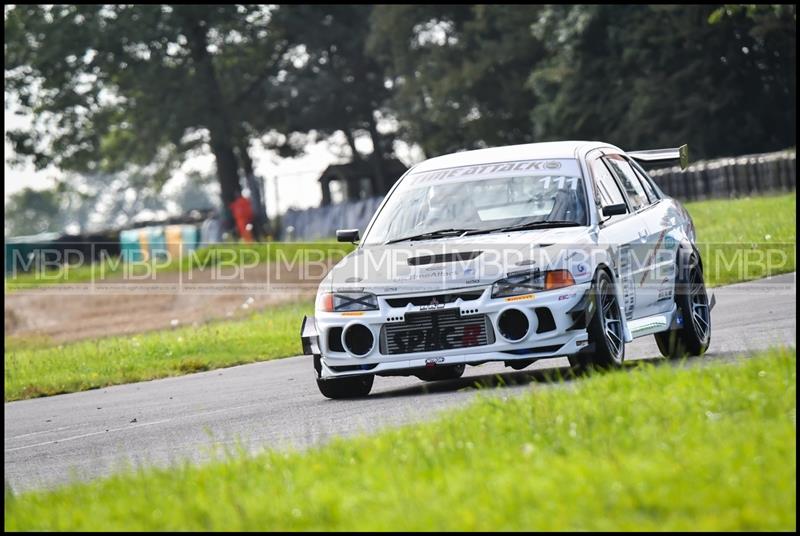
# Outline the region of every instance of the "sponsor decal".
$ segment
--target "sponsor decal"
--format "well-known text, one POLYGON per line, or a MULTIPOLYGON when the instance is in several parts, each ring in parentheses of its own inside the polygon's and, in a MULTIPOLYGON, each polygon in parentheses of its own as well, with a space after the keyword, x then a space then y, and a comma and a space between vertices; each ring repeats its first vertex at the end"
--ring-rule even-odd
POLYGON ((578 263, 576 266, 576 271, 578 275, 584 275, 587 273, 588 269, 587 265, 583 263, 578 263))
POLYGON ((420 311, 425 311, 430 310, 441 309, 445 307, 445 303, 439 303, 437 299, 434 297, 428 305, 421 305, 419 308, 420 311))
POLYGON ((481 165, 472 165, 441 169, 424 172, 412 173, 408 183, 416 185, 437 181, 449 180, 479 176, 511 174, 522 172, 537 173, 543 173, 564 168, 567 175, 579 175, 577 161, 573 159, 566 159, 562 160, 530 160, 490 163, 481 165))
POLYGON ((658 292, 657 301, 660 301, 672 299, 673 295, 673 288, 668 277, 665 277, 661 282, 661 287, 658 292))
POLYGON ((635 283, 632 271, 632 251, 629 245, 624 244, 619 247, 619 256, 620 264, 619 271, 623 288, 623 300, 626 319, 632 319, 636 301, 635 283))
POLYGON ((559 301, 565 300, 573 297, 577 294, 573 293, 572 294, 568 294, 560 295, 558 298, 559 301))
POLYGON ((345 312, 341 313, 341 316, 360 316, 364 315, 364 312, 345 312))
POLYGON ((444 363, 445 359, 444 357, 436 357, 434 358, 427 358, 425 361, 426 367, 433 367, 440 363, 444 363))
POLYGON ((506 303, 507 302, 512 302, 525 300, 534 299, 536 295, 532 294, 528 294, 524 295, 516 296, 505 298, 506 303))
POLYGON ((665 289, 659 290, 658 295, 657 301, 659 301, 668 300, 672 298, 673 294, 672 289, 668 288, 669 289, 665 289))
POLYGON ((676 242, 675 238, 669 235, 667 235, 664 240, 664 248, 668 250, 671 250, 675 248, 676 242))

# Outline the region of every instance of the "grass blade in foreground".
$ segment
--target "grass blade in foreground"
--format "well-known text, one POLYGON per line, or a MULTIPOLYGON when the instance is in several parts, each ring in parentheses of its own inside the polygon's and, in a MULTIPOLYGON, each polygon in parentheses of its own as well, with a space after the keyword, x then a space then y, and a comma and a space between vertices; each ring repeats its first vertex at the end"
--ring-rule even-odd
POLYGON ((267 453, 254 457, 242 456, 200 467, 179 467, 119 475, 106 480, 68 486, 54 491, 6 496, 5 525, 6 530, 188 530, 795 530, 796 522, 796 354, 792 348, 729 364, 712 363, 687 369, 664 363, 575 380, 565 388, 535 387, 532 392, 506 400, 490 396, 434 422, 392 430, 370 437, 338 440, 306 453, 267 453))

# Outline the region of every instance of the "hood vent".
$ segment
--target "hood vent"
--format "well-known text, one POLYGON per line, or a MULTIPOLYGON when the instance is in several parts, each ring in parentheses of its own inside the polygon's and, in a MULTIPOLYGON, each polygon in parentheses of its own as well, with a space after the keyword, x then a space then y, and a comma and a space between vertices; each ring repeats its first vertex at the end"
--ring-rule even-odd
POLYGON ((408 264, 412 266, 462 261, 469 261, 479 256, 483 251, 473 251, 471 252, 461 252, 420 256, 407 259, 408 264))

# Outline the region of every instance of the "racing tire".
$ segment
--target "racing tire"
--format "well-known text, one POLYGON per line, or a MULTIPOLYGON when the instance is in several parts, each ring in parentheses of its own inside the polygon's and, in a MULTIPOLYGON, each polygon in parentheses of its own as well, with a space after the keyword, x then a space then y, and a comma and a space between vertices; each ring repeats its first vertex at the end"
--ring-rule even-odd
POLYGON ((590 353, 569 355, 570 365, 579 370, 594 368, 599 369, 611 369, 620 367, 624 361, 625 351, 625 345, 622 324, 622 311, 619 304, 613 282, 607 272, 599 269, 590 291, 592 300, 596 304, 594 312, 587 326, 590 344, 593 349, 590 353))
POLYGON ((711 325, 710 308, 701 266, 696 253, 691 253, 688 257, 688 262, 680 266, 676 277, 675 294, 675 302, 683 320, 680 328, 654 334, 659 350, 663 356, 672 359, 679 359, 687 356, 702 356, 710 345, 711 325))
POLYGON ((427 369, 415 376, 424 381, 438 381, 459 379, 463 374, 465 370, 465 364, 459 364, 455 365, 438 366, 427 369))
POLYGON ((338 399, 359 398, 367 396, 370 392, 374 381, 374 374, 357 376, 327 379, 325 380, 317 379, 317 385, 321 394, 330 399, 338 399))

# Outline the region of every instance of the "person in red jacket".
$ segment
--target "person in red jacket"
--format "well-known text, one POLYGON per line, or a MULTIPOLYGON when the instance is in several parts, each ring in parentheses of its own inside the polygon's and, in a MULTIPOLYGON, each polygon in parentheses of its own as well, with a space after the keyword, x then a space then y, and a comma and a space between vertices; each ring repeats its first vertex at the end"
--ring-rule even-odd
POLYGON ((246 242, 253 242, 253 237, 250 231, 253 227, 253 219, 254 213, 251 203, 249 199, 240 195, 229 205, 240 236, 246 242))

